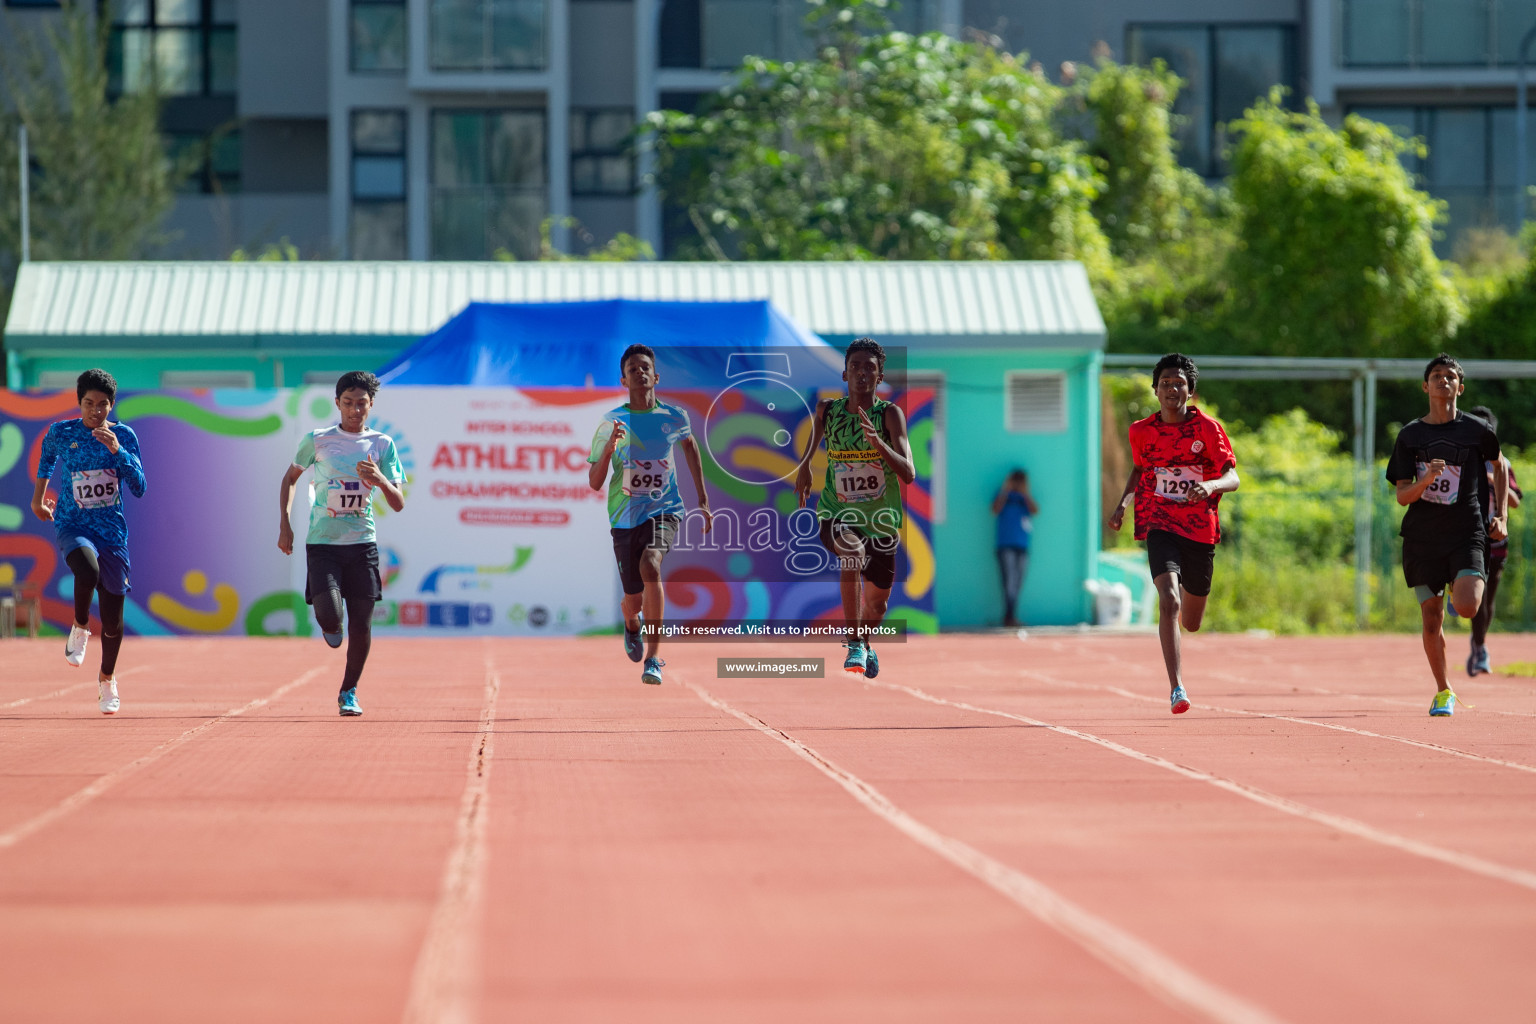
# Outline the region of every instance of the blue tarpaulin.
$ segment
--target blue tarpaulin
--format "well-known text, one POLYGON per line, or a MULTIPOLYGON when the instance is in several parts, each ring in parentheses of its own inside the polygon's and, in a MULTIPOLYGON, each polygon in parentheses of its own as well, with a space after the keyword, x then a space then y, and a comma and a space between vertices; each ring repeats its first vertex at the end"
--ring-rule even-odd
POLYGON ((405 351, 378 372, 384 382, 393 385, 451 385, 553 387, 617 386, 620 354, 632 343, 643 343, 658 351, 658 367, 672 387, 718 382, 751 355, 769 349, 811 357, 817 362, 841 370, 841 360, 820 338, 795 324, 768 301, 696 302, 616 299, 599 301, 536 303, 473 303, 438 330, 405 351))

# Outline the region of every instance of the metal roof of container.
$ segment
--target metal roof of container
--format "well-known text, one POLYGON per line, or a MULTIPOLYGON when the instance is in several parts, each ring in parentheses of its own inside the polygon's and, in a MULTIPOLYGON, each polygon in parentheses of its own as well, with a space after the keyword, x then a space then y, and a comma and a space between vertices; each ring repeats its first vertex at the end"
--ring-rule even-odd
POLYGON ((419 336, 435 330, 471 302, 547 302, 618 298, 716 301, 768 299, 802 326, 824 336, 866 335, 964 345, 1038 345, 1103 348, 1105 328, 1083 267, 1077 262, 954 262, 608 263, 583 261, 484 263, 414 262, 33 262, 21 266, 5 333, 14 346, 59 339, 205 338, 419 336))

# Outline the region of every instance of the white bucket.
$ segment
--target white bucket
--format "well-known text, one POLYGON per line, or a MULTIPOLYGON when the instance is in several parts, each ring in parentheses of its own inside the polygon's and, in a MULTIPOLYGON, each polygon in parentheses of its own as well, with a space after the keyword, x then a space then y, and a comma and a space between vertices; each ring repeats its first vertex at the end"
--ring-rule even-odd
POLYGON ((1132 593, 1128 585, 1122 582, 1106 582, 1095 580, 1087 580, 1085 586, 1094 596, 1096 625, 1123 628, 1129 626, 1133 610, 1132 593))

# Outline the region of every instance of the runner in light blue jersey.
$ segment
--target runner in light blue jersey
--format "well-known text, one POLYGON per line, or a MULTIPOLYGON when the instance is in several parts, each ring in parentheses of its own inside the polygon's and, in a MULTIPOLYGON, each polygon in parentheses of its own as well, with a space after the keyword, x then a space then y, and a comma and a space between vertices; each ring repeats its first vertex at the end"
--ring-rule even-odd
POLYGON ((344 603, 348 644, 346 667, 338 700, 339 713, 344 716, 362 715, 355 691, 371 646, 371 622, 374 604, 383 596, 371 492, 377 487, 392 510, 403 511, 405 475, 392 438, 366 426, 380 382, 368 371, 351 371, 337 380, 335 401, 342 418, 339 425, 313 431, 304 437, 280 487, 281 516, 278 545, 284 554, 292 554, 294 535, 289 517, 295 485, 307 468, 314 467, 314 495, 306 546, 307 564, 306 601, 312 604, 326 642, 333 648, 341 646, 344 603))
POLYGON ((89 615, 93 594, 99 602, 102 637, 101 667, 98 682, 98 706, 103 714, 114 714, 121 707, 114 670, 122 641, 126 595, 131 588, 127 522, 123 508, 123 490, 141 499, 147 486, 136 434, 126 424, 108 422, 118 385, 106 370, 94 369, 82 373, 76 381, 81 418, 52 424, 43 438, 32 507, 37 518, 54 523, 58 548, 73 574, 74 621, 65 646, 67 664, 78 668, 83 662, 89 636, 89 615), (47 487, 56 468, 61 468, 65 479, 57 501, 47 495, 47 487))
POLYGON ((633 662, 644 660, 642 682, 660 685, 664 663, 658 656, 664 601, 660 575, 662 559, 672 543, 685 508, 678 487, 674 446, 681 448, 693 480, 706 534, 711 531, 712 517, 698 450, 685 409, 658 400, 654 388, 659 381, 653 349, 638 344, 629 346, 620 358, 621 381, 629 391, 629 401, 609 412, 595 434, 589 459, 589 483, 594 490, 601 490, 611 467, 615 475, 608 485, 608 506, 613 546, 623 587, 624 649, 633 662), (641 641, 641 621, 653 623, 652 634, 641 641))

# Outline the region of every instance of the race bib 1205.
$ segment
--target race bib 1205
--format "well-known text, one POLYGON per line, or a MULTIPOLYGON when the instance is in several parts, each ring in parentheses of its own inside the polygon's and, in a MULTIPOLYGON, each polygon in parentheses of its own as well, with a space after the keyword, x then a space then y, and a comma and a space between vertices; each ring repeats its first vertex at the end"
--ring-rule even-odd
POLYGON ((116 469, 107 469, 74 471, 71 475, 72 494, 76 505, 83 509, 107 507, 119 503, 120 493, 116 469))

